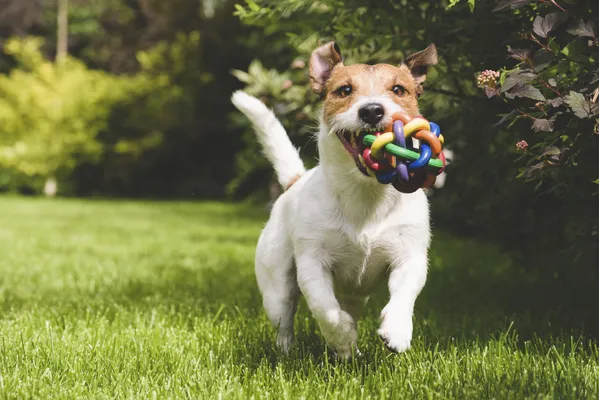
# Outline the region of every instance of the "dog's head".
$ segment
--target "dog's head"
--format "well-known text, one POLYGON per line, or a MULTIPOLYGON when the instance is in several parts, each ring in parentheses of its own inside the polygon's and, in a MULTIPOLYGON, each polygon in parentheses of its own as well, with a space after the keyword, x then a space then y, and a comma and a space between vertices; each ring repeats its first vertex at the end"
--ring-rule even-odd
POLYGON ((395 112, 402 111, 414 116, 419 114, 418 105, 418 96, 423 92, 422 83, 426 80, 427 66, 437 64, 437 52, 434 44, 429 45, 426 49, 408 56, 404 62, 398 66, 387 64, 366 65, 362 64, 344 65, 340 50, 333 41, 316 49, 311 55, 309 71, 312 89, 324 98, 323 119, 326 132, 320 133, 326 135, 335 134, 340 140, 333 144, 339 147, 339 141, 356 163, 360 167, 359 156, 364 149, 362 138, 365 133, 379 131, 391 122, 391 117, 395 112))

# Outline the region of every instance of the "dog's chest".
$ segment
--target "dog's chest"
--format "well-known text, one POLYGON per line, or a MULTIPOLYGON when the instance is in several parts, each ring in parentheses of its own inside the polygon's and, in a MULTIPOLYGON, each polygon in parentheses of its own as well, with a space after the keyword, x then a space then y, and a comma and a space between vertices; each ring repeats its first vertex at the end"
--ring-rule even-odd
POLYGON ((367 289, 377 282, 386 270, 388 262, 385 249, 382 241, 380 241, 378 235, 371 231, 353 232, 346 232, 338 230, 328 232, 326 239, 325 248, 331 260, 333 274, 336 282, 348 288, 363 289, 367 289))

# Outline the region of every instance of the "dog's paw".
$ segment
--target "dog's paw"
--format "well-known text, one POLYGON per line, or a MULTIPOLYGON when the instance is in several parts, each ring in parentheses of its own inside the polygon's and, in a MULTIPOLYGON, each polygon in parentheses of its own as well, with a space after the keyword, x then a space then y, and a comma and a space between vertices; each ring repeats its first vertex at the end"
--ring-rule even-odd
POLYGON ((353 347, 352 345, 352 350, 349 354, 347 353, 343 353, 341 354, 337 352, 333 352, 333 359, 336 361, 342 362, 349 361, 349 360, 362 358, 363 355, 358 348, 354 345, 353 347))
POLYGON ((401 353, 406 351, 410 349, 411 345, 411 335, 401 335, 393 334, 383 329, 379 329, 378 333, 384 344, 389 351, 396 353, 401 353))
POLYGON ((402 317, 400 315, 391 316, 394 314, 386 311, 388 310, 383 310, 382 317, 382 322, 380 327, 378 333, 387 348, 391 351, 397 353, 401 353, 407 351, 411 346, 411 342, 413 330, 413 325, 411 315, 402 317))
POLYGON ((287 355, 293 346, 294 339, 293 335, 286 335, 278 334, 277 336, 276 343, 277 347, 285 354, 287 355))
POLYGON ((320 321, 321 331, 327 343, 335 352, 339 359, 350 359, 357 351, 356 342, 357 344, 357 333, 354 321, 350 314, 341 310, 335 310, 327 313, 325 321, 320 321))

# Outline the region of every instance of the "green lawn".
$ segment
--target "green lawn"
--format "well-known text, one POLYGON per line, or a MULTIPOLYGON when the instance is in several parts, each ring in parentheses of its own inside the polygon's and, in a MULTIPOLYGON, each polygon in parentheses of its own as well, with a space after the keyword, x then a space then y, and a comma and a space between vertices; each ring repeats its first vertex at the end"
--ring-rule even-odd
POLYGON ((428 283, 417 304, 413 350, 400 356, 387 352, 376 334, 377 316, 385 300, 384 290, 375 296, 360 327, 360 346, 364 356, 347 364, 330 361, 315 325, 303 303, 297 318, 297 349, 287 358, 274 350, 274 334, 264 315, 253 274, 253 248, 267 213, 255 208, 208 203, 86 201, 0 198, 0 397, 5 398, 264 398, 348 399, 409 398, 599 398, 599 352, 589 322, 569 309, 546 309, 541 289, 516 272, 511 259, 492 247, 439 233, 435 235, 428 283))

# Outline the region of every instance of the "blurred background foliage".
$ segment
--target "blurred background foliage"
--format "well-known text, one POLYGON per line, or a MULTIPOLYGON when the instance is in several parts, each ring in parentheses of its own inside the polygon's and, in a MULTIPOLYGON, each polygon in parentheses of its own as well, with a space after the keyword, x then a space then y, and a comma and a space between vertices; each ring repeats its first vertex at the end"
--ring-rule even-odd
POLYGON ((410 1, 406 0, 208 0, 68 0, 68 56, 57 59, 59 9, 55 0, 0 0, 0 94, 0 189, 6 192, 40 193, 48 179, 57 179, 60 195, 99 196, 243 199, 266 201, 271 197, 272 171, 260 151, 246 120, 234 112, 229 100, 232 91, 242 88, 264 100, 281 119, 309 166, 316 163, 315 133, 319 98, 307 86, 307 63, 310 52, 320 43, 336 39, 347 62, 400 62, 410 53, 436 43, 441 61, 429 74, 421 101, 421 113, 441 126, 449 148, 456 153, 444 188, 432 196, 434 224, 450 232, 492 240, 518 255, 531 270, 540 270, 561 281, 578 275, 588 282, 597 281, 599 262, 599 175, 596 89, 599 84, 597 22, 599 3, 595 0, 410 1), (478 73, 488 69, 500 72, 500 79, 477 86, 478 73), (559 14, 554 23, 547 14, 559 14), (539 71, 530 68, 529 57, 539 71))
POLYGON ((23 126, 4 125, 1 140, 3 159, 0 174, 0 190, 39 193, 48 174, 55 174, 61 195, 101 195, 106 196, 223 198, 227 184, 235 175, 235 154, 244 146, 239 139, 240 131, 228 127, 227 118, 232 109, 229 99, 230 93, 241 86, 229 69, 247 67, 252 58, 269 53, 260 50, 263 36, 258 30, 245 27, 233 14, 235 1, 174 0, 168 3, 156 0, 68 0, 68 58, 61 63, 55 60, 57 51, 57 0, 0 0, 0 36, 2 47, 0 70, 4 75, 3 86, 10 89, 8 94, 3 90, 3 125, 8 117, 23 126), (56 153, 50 166, 32 169, 33 156, 51 158, 49 154, 35 156, 36 150, 48 145, 42 140, 50 140, 56 153), (22 151, 26 146, 27 158, 8 160, 16 147, 22 151), (24 51, 38 56, 36 60, 23 60, 24 51), (53 102, 60 99, 64 101, 58 112, 53 102))
MULTIPOLYGON (((525 95, 524 90, 512 96, 491 95, 477 87, 477 76, 483 69, 501 71, 501 82, 527 68, 522 59, 512 55, 514 50, 525 49, 529 56, 544 58, 543 74, 517 83, 527 89, 553 78, 564 94, 577 89, 592 110, 599 71, 597 38, 594 34, 599 7, 596 1, 575 0, 559 2, 526 0, 478 1, 348 1, 249 0, 235 10, 243 22, 262 28, 271 35, 284 34, 284 41, 292 43, 297 53, 282 70, 255 61, 246 72, 236 72, 252 94, 259 95, 283 117, 298 146, 314 148, 305 142, 314 126, 318 98, 307 91, 305 67, 310 52, 320 41, 337 40, 348 63, 401 62, 408 54, 435 42, 439 51, 440 64, 429 75, 420 104, 422 113, 439 124, 448 140, 447 147, 455 151, 454 161, 449 170, 446 187, 432 196, 434 224, 450 231, 494 241, 515 252, 531 270, 540 269, 564 283, 575 276, 586 282, 596 281, 599 270, 599 185, 598 136, 596 130, 598 109, 594 109, 582 120, 564 100, 554 131, 531 129, 531 123, 552 117, 538 107, 551 108, 552 91, 544 87, 538 90, 547 96, 525 95), (534 20, 555 13, 560 13, 561 28, 544 37, 538 33, 540 21, 534 20), (545 169, 548 174, 536 174, 552 155, 556 145, 571 155, 545 169), (553 49, 553 58, 538 52, 549 40, 553 49), (589 29, 585 34, 571 34, 572 29, 582 25, 589 29), (578 136, 578 145, 572 148, 565 135, 578 136), (531 143, 529 149, 517 147, 524 139, 531 143), (503 124, 497 124, 503 115, 503 124)), ((264 161, 258 161, 251 167, 269 169, 264 161)), ((242 154, 256 153, 256 148, 248 145, 242 154)), ((241 172, 251 177, 247 167, 241 172)), ((239 156, 239 165, 243 164, 244 156, 239 156)))

